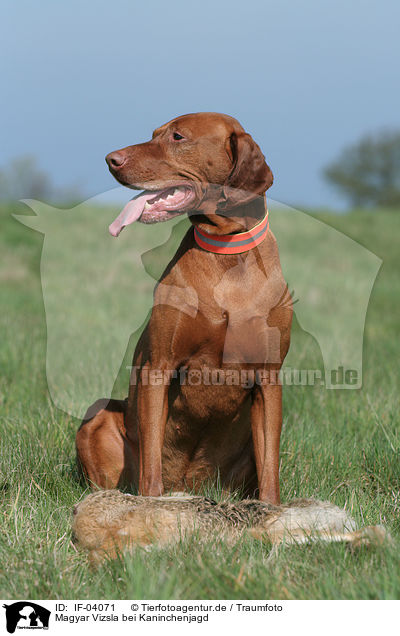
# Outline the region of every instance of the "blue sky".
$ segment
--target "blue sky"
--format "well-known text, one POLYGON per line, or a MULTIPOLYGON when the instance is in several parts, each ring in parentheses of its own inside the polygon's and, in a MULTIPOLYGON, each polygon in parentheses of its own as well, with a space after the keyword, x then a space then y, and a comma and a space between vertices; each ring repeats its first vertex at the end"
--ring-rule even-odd
POLYGON ((368 131, 400 127, 399 43, 398 32, 400 5, 395 0, 364 2, 305 0, 266 0, 185 2, 181 0, 140 2, 121 0, 102 2, 5 0, 0 11, 1 72, 2 84, 0 142, 0 168, 11 158, 32 153, 60 186, 79 181, 89 196, 116 186, 107 171, 104 156, 109 151, 148 139, 153 129, 176 115, 204 110, 219 111, 235 116, 259 143, 276 177, 270 197, 287 204, 340 207, 342 201, 321 177, 322 167, 336 156, 343 147, 368 131))

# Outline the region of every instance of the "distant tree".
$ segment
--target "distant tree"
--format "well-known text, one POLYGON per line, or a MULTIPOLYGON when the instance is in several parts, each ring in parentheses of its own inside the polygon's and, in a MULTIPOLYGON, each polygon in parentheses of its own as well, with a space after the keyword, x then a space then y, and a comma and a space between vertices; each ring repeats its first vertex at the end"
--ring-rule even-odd
POLYGON ((22 197, 39 199, 48 198, 52 191, 52 188, 48 176, 38 168, 36 160, 33 156, 24 156, 10 161, 4 168, 0 170, 0 197, 4 200, 16 200, 22 197))
POLYGON ((344 149, 338 159, 326 167, 324 171, 325 178, 347 197, 353 206, 365 206, 400 207, 400 131, 391 132, 387 131, 372 135, 365 136, 357 143, 344 149))
POLYGON ((30 198, 50 202, 69 202, 81 200, 82 196, 77 187, 56 188, 51 181, 50 177, 39 167, 36 158, 30 155, 12 159, 6 166, 0 168, 0 200, 5 201, 16 201, 22 198, 30 198))

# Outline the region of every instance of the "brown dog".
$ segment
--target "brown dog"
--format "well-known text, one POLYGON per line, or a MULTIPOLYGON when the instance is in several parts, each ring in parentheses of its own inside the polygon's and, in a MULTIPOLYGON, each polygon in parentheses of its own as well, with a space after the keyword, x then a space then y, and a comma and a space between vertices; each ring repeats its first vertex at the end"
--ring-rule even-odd
POLYGON ((292 307, 286 284, 282 275, 276 241, 267 224, 265 193, 274 179, 258 146, 234 118, 216 113, 199 113, 179 117, 155 130, 151 141, 114 152, 106 157, 110 170, 119 182, 134 189, 145 189, 144 193, 132 200, 109 228, 116 237, 124 226, 138 220, 146 224, 162 221, 187 212, 192 225, 156 287, 152 314, 135 350, 129 395, 126 401, 101 401, 92 406, 77 435, 78 458, 85 474, 91 483, 106 489, 128 484, 136 485, 141 495, 156 496, 167 490, 199 489, 205 481, 218 478, 223 488, 242 488, 246 494, 253 495, 257 490, 260 500, 279 503, 279 446, 281 427, 281 387, 276 376, 289 348, 292 307))

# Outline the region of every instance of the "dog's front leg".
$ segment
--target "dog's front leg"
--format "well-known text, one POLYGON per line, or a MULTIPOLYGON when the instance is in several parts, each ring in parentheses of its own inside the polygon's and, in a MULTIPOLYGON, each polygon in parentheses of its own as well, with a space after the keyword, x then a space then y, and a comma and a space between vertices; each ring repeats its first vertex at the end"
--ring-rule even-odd
POLYGON ((280 384, 268 384, 256 385, 254 390, 251 411, 251 423, 259 491, 259 499, 275 504, 280 504, 279 479, 279 448, 282 423, 282 388, 280 384))
POLYGON ((158 496, 163 494, 162 471, 162 452, 166 422, 168 415, 168 383, 162 380, 159 384, 140 384, 137 397, 138 419, 139 454, 139 494, 146 496, 158 496))

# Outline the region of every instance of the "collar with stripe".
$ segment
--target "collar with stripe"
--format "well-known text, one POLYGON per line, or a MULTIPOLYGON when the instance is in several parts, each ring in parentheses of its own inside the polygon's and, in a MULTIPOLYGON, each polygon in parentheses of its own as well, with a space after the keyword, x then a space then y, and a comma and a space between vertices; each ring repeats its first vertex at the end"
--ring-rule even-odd
POLYGON ((267 210, 265 217, 254 227, 250 230, 236 234, 218 235, 208 233, 196 227, 194 229, 194 237, 197 244, 204 250, 218 254, 238 254, 246 252, 259 245, 265 238, 268 232, 269 227, 268 214, 267 210))

